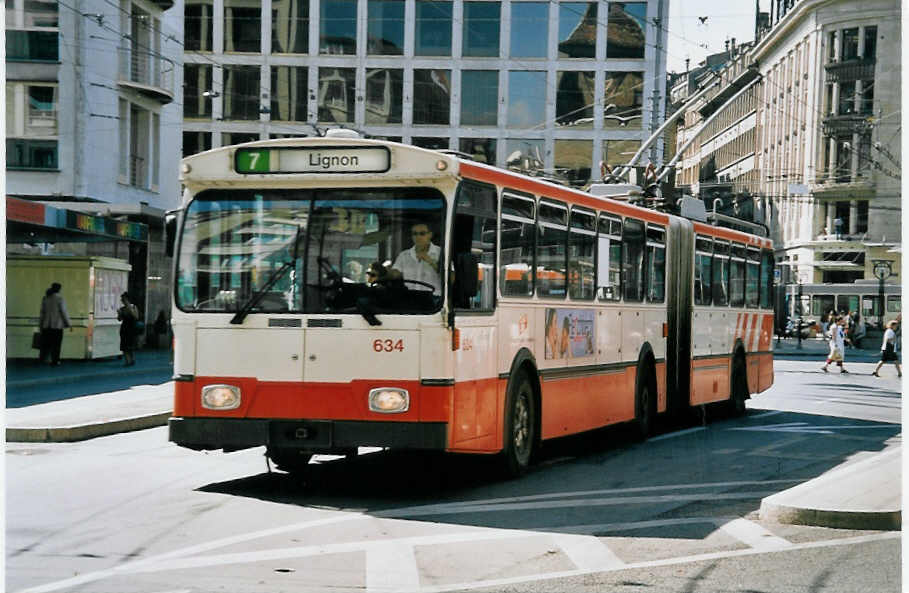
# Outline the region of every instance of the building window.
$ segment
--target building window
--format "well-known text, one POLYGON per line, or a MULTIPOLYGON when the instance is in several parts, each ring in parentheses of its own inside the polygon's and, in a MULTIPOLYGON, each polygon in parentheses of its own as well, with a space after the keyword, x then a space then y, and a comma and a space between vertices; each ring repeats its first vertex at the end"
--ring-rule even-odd
POLYGON ((404 18, 405 4, 403 0, 368 0, 367 53, 371 55, 403 55, 404 39, 404 18))
POLYGON ((874 102, 874 80, 864 80, 860 82, 861 86, 861 90, 859 98, 859 113, 863 115, 869 115, 873 114, 874 102))
POLYGON ((318 110, 318 122, 330 122, 353 123, 355 112, 355 70, 351 68, 319 68, 318 110))
POLYGON ((308 71, 307 67, 283 66, 272 66, 271 70, 270 111, 270 119, 281 121, 307 121, 308 79, 308 71))
POLYGON ((213 0, 187 0, 184 10, 184 47, 186 51, 196 51, 209 52, 213 51, 212 39, 213 33, 213 0))
POLYGON ((399 69, 380 69, 366 69, 366 90, 365 123, 382 125, 389 124, 402 124, 403 86, 403 71, 399 69))
POLYGON ((461 125, 483 125, 493 126, 497 125, 498 98, 498 70, 464 70, 462 74, 461 89, 469 89, 469 92, 462 93, 461 106, 461 125))
POLYGON ((605 77, 604 98, 604 129, 614 129, 626 127, 637 129, 643 128, 642 117, 644 72, 607 72, 605 77))
POLYGON ((597 28, 597 4, 593 2, 564 2, 559 4, 559 33, 558 54, 559 58, 594 58, 596 49, 597 28))
POLYGON ((593 143, 589 140, 568 140, 556 139, 554 145, 554 166, 558 174, 564 177, 573 185, 582 185, 591 179, 591 168, 593 143))
POLYGON ((213 67, 208 64, 195 64, 185 63, 184 68, 183 107, 183 117, 189 119, 212 119, 212 103, 211 92, 213 81, 213 67))
POLYGON ((460 138, 458 150, 471 156, 475 161, 492 165, 496 165, 496 140, 487 138, 460 138))
POLYGON ((640 147, 641 143, 639 140, 607 140, 603 142, 603 162, 613 168, 619 165, 627 164, 640 147))
POLYGON ((499 56, 500 2, 478 1, 468 1, 463 3, 464 16, 462 31, 462 55, 466 57, 494 57, 499 56))
POLYGON ((564 299, 567 291, 566 273, 567 261, 567 206, 561 203, 540 201, 537 220, 537 236, 535 269, 537 295, 546 298, 557 298, 564 299))
POLYGON ((532 171, 537 172, 543 169, 545 161, 545 141, 541 138, 537 139, 533 138, 506 138, 505 163, 507 167, 526 171, 532 171))
POLYGON ((855 103, 856 81, 852 80, 853 81, 845 81, 840 83, 839 98, 839 104, 837 110, 837 115, 847 115, 855 113, 855 103))
POLYGON ((859 57, 858 49, 859 41, 859 32, 858 28, 849 28, 841 31, 842 44, 841 53, 841 61, 853 60, 859 57))
POLYGON ((28 0, 24 2, 12 0, 6 0, 6 23, 7 30, 15 28, 38 29, 59 28, 59 10, 57 0, 28 0))
POLYGON ((867 60, 876 58, 877 26, 866 26, 864 29, 864 50, 863 57, 867 60))
POLYGON ((307 54, 309 50, 309 0, 272 0, 272 53, 287 54, 307 54))
POLYGON ((257 0, 224 0, 224 52, 260 53, 261 49, 261 3, 257 0))
POLYGON ((58 169, 58 125, 57 120, 58 106, 57 85, 50 84, 7 82, 6 93, 7 168, 36 169, 58 169))
POLYGON ((588 129, 593 127, 593 107, 596 102, 595 97, 595 77, 594 72, 565 71, 557 73, 556 120, 559 125, 572 127, 578 129, 588 129))
POLYGON ((415 56, 450 56, 452 44, 452 2, 448 1, 426 0, 417 0, 416 5, 415 56))
POLYGON ((227 120, 259 120, 260 66, 224 66, 223 73, 223 85, 224 89, 223 106, 223 117, 227 120))
POLYGON ((413 125, 439 125, 448 126, 450 122, 450 70, 414 70, 413 109, 413 125))
POLYGON ((157 191, 157 187, 160 147, 160 129, 160 117, 141 106, 120 99, 120 141, 121 151, 120 182, 138 188, 157 191))
POLYGON ((196 132, 192 131, 188 132, 183 132, 183 145, 182 156, 184 157, 208 150, 212 149, 211 133, 207 132, 196 132))
POLYGON ((320 11, 320 34, 319 53, 333 55, 339 54, 352 55, 356 53, 357 9, 357 0, 321 0, 320 11))
POLYGON ((129 8, 122 11, 121 26, 130 33, 124 37, 128 44, 120 49, 120 75, 133 82, 156 87, 162 87, 162 75, 166 70, 169 74, 173 69, 173 62, 164 59, 161 53, 161 29, 159 19, 154 18, 148 13, 135 4, 125 3, 129 8))
POLYGON ((548 3, 542 2, 512 2, 511 7, 511 25, 510 58, 547 58, 547 43, 541 43, 541 40, 548 40, 549 8, 548 3))
POLYGON ((415 137, 412 138, 411 145, 431 150, 445 150, 449 149, 449 139, 446 137, 415 137))
POLYGON ((234 132, 221 133, 222 146, 227 146, 256 141, 260 140, 260 136, 258 133, 234 132))
POLYGON ((507 125, 511 128, 531 128, 545 123, 545 94, 540 90, 546 88, 546 71, 510 71, 507 110, 507 125))
POLYGON ((644 59, 645 53, 647 2, 610 2, 609 7, 607 41, 607 58, 644 59))

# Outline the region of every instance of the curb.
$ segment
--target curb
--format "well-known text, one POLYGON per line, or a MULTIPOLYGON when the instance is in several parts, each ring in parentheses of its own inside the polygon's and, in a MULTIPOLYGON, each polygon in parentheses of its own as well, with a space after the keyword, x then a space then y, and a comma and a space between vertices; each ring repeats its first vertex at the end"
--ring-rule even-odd
POLYGON ((772 497, 768 497, 762 501, 759 513, 761 520, 772 520, 780 523, 843 529, 866 530, 897 531, 901 530, 901 510, 877 511, 846 511, 800 508, 772 502, 772 497))
POLYGON ((128 371, 120 370, 109 370, 93 373, 91 375, 81 374, 73 374, 33 379, 7 380, 6 385, 7 389, 23 388, 62 383, 71 383, 108 377, 133 376, 165 372, 172 372, 172 365, 149 367, 128 371))
POLYGON ((73 442, 86 440, 94 438, 166 425, 168 420, 172 415, 172 411, 167 411, 137 417, 71 426, 49 428, 41 427, 6 427, 6 442, 35 443, 60 442, 73 442))

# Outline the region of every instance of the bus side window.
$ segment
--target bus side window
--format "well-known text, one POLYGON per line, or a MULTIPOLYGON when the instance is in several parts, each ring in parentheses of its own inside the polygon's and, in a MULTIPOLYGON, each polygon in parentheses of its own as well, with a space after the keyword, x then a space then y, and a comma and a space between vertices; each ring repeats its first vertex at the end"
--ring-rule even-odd
POLYGON ((772 299, 771 297, 773 289, 774 273, 774 260, 773 253, 768 250, 761 251, 760 282, 760 307, 764 309, 772 309, 772 299))
POLYGON ((455 213, 452 236, 452 269, 453 275, 452 290, 453 306, 460 309, 493 311, 495 300, 496 214, 497 194, 494 186, 464 180, 458 190, 455 206, 455 213))
POLYGON ((622 240, 623 245, 622 264, 622 283, 624 290, 624 300, 628 302, 642 302, 644 297, 644 262, 645 240, 644 223, 637 219, 626 218, 624 222, 622 240))
POLYGON ((729 264, 729 244, 724 241, 716 241, 714 244, 713 269, 713 304, 716 306, 724 306, 728 304, 729 264))
POLYGON ((752 248, 748 248, 745 275, 745 303, 747 307, 754 308, 759 306, 760 298, 760 251, 752 248))
POLYGON ((598 299, 606 301, 617 301, 621 299, 622 292, 621 287, 622 245, 622 222, 620 218, 606 215, 601 215, 599 219, 597 257, 597 285, 598 299))
POLYGON ((647 290, 646 294, 648 302, 665 302, 665 263, 666 259, 665 228, 654 225, 648 225, 646 243, 646 280, 647 290))
POLYGON ((503 193, 500 224, 500 256, 499 285, 502 296, 529 296, 533 294, 534 286, 533 278, 535 239, 535 203, 532 197, 503 193))
POLYGON ((537 282, 537 295, 546 298, 565 298, 567 291, 566 268, 567 264, 568 213, 566 204, 549 201, 541 200, 538 211, 537 222, 538 233, 536 250, 537 258, 536 270, 537 282))
POLYGON ((696 250, 694 276, 694 303, 697 305, 710 305, 712 301, 712 267, 713 241, 711 238, 699 235, 696 239, 696 250))
POLYGON ((735 307, 742 307, 745 303, 745 249, 744 245, 733 243, 731 249, 729 280, 729 305, 735 307))
POLYGON ((577 208, 573 208, 570 217, 569 250, 569 294, 572 299, 583 300, 593 300, 595 295, 595 276, 596 224, 596 215, 591 211, 587 211, 577 208))

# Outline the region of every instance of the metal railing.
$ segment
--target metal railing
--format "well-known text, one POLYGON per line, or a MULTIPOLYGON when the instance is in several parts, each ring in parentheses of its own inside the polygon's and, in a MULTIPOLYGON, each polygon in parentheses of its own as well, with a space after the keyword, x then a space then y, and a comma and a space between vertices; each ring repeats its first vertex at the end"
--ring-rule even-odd
POLYGON ((142 48, 118 48, 120 63, 120 76, 122 80, 159 89, 172 96, 175 64, 171 61, 142 48))

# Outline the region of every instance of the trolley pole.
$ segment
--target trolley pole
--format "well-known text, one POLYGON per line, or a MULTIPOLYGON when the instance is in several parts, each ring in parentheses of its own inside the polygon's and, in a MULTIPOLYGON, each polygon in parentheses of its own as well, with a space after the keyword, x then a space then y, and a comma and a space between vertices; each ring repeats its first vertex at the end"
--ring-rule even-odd
POLYGON ((802 326, 803 304, 802 299, 803 293, 803 289, 800 277, 797 277, 797 297, 798 315, 797 330, 796 328, 797 336, 797 349, 802 349, 802 326))

